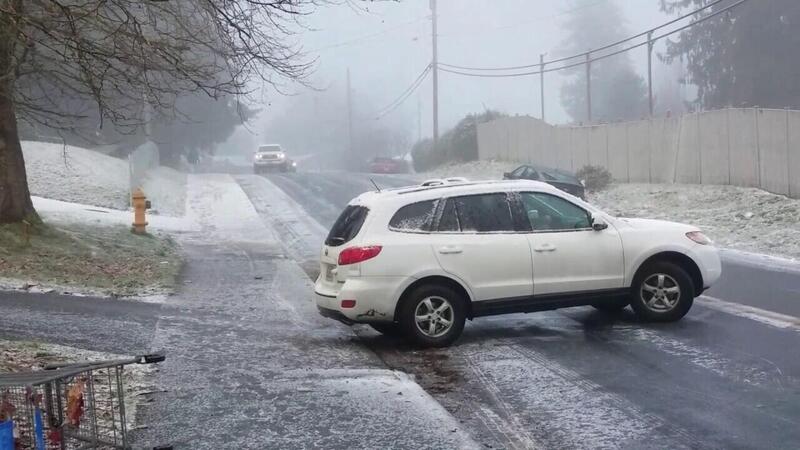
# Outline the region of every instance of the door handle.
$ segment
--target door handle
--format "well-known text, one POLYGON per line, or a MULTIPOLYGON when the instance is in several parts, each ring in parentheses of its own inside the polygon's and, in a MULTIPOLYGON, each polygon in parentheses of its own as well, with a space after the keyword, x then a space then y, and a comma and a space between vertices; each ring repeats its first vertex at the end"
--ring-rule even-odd
POLYGON ((438 252, 441 254, 459 254, 463 251, 461 247, 455 246, 446 246, 442 247, 438 247, 438 252))
POLYGON ((556 250, 555 246, 551 244, 542 244, 533 248, 537 252, 551 252, 556 250))

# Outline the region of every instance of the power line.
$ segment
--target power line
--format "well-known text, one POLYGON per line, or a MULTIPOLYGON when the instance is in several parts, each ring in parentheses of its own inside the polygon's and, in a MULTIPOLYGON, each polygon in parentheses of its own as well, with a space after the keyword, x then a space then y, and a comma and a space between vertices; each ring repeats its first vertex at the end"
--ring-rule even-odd
POLYGON ((358 44, 364 41, 392 32, 410 25, 415 24, 427 19, 427 17, 423 17, 407 22, 401 23, 378 32, 360 36, 355 38, 324 46, 310 51, 312 53, 314 53, 335 48, 344 47, 358 44))
MULTIPOLYGON (((728 11, 750 0, 740 0, 724 8, 714 12, 681 27, 654 37, 651 40, 640 43, 606 54, 575 63, 548 69, 510 74, 482 74, 470 73, 451 69, 449 65, 440 64, 439 69, 445 72, 471 77, 494 78, 500 78, 517 77, 537 75, 564 70, 589 64, 609 58, 647 45, 652 41, 654 42, 699 24, 728 11)), ((619 43, 605 46, 600 49, 574 56, 544 63, 545 65, 557 62, 561 62, 581 56, 585 57, 597 51, 605 50, 617 45, 619 43)), ((527 67, 536 67, 541 66, 541 64, 535 64, 527 67)), ((725 0, 717 0, 717 3, 725 0)), ((654 29, 659 29, 664 27, 662 26, 654 29)), ((635 37, 641 37, 641 34, 635 37)))
MULTIPOLYGON (((585 58, 587 54, 600 52, 617 46, 627 42, 633 40, 646 36, 653 32, 674 24, 723 2, 728 0, 714 0, 714 1, 689 13, 643 32, 590 51, 574 55, 538 63, 507 67, 471 67, 440 63, 439 66, 454 69, 474 71, 504 71, 525 69, 558 63, 580 58, 585 58)), ((728 7, 725 10, 737 5, 738 3, 728 7)), ((529 74, 536 74, 541 72, 537 72, 529 74)))
POLYGON ((400 96, 376 113, 374 119, 377 120, 394 111, 412 95, 420 86, 432 69, 432 65, 430 63, 418 76, 415 80, 400 96))

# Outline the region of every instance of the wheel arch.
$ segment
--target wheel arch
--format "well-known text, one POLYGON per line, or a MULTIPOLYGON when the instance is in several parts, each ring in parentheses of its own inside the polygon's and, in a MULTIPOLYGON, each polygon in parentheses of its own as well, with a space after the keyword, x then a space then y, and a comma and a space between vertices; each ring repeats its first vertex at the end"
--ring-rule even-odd
POLYGON ((442 275, 429 275, 417 279, 405 288, 400 295, 395 307, 394 316, 394 320, 397 322, 401 308, 411 292, 420 286, 428 284, 435 284, 447 286, 453 289, 460 294, 461 294, 465 301, 466 313, 468 319, 473 319, 472 306, 472 298, 467 288, 459 281, 450 277, 442 275))
POLYGON ((649 265, 655 262, 669 262, 675 264, 685 270, 691 278, 694 285, 695 292, 695 296, 699 296, 704 291, 704 283, 702 273, 697 263, 689 256, 679 251, 662 251, 654 254, 646 258, 638 267, 631 280, 631 287, 636 282, 644 269, 649 265))

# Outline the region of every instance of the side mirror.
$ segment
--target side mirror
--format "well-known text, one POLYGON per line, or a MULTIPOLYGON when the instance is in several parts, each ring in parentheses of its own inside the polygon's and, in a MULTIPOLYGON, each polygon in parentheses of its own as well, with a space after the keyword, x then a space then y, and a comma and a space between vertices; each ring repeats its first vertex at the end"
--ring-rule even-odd
POLYGON ((510 179, 511 177, 511 173, 507 172, 504 172, 503 175, 503 179, 510 179))
POLYGON ((593 230, 597 231, 601 231, 607 229, 609 225, 608 224, 604 219, 598 216, 592 216, 592 226, 593 230))

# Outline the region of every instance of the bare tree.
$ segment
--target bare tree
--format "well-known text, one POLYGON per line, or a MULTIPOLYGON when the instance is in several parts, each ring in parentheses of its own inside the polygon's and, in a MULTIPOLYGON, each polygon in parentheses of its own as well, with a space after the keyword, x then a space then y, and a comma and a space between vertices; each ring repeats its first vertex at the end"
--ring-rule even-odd
POLYGON ((316 0, 0 0, 0 223, 18 222, 25 219, 38 220, 30 198, 17 126, 17 120, 57 129, 72 130, 81 119, 91 115, 122 129, 135 130, 145 122, 148 111, 169 113, 181 94, 202 92, 213 98, 248 95, 255 81, 278 85, 283 81, 302 79, 310 67, 308 61, 286 40, 301 16, 309 13, 316 0))

